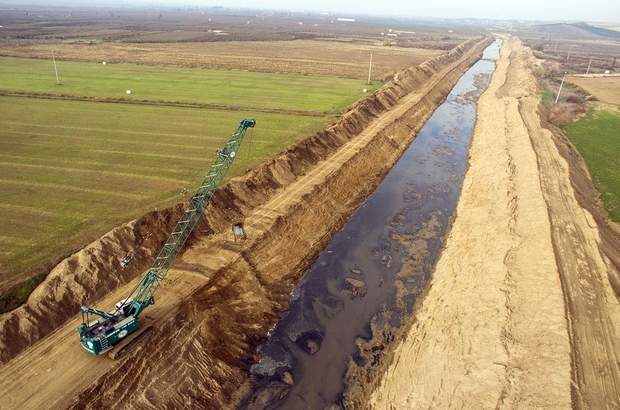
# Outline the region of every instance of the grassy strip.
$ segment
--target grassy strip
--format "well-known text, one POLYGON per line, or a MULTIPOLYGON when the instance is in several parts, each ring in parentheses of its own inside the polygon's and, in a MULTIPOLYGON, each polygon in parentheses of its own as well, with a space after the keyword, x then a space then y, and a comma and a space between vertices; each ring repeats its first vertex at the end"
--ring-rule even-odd
POLYGON ((596 188, 600 193, 600 197, 604 206, 608 212, 611 220, 620 223, 620 138, 618 138, 618 130, 620 130, 620 113, 603 109, 593 108, 584 118, 576 122, 564 124, 561 128, 571 141, 584 159, 586 163, 596 188))
POLYGON ((239 175, 315 131, 322 129, 333 117, 312 117, 248 111, 217 111, 208 109, 36 99, 13 97, 0 97, 3 125, 0 129, 1 150, 0 155, 0 219, 3 228, 0 237, 0 286, 19 280, 56 257, 80 248, 115 227, 157 207, 161 209, 186 199, 178 195, 184 187, 193 192, 214 158, 213 154, 225 142, 242 118, 256 118, 257 126, 249 131, 228 177, 239 175))
POLYGON ((8 312, 18 307, 27 301, 30 294, 46 277, 47 273, 40 273, 30 278, 1 295, 0 296, 0 314, 8 312))
POLYGON ((230 71, 117 64, 102 64, 56 61, 61 86, 57 85, 53 61, 46 60, 0 57, 0 90, 28 93, 77 96, 91 98, 122 99, 200 104, 241 109, 289 110, 304 112, 321 112, 337 114, 342 108, 362 97, 364 88, 374 90, 379 84, 365 85, 364 80, 357 80, 285 74, 271 74, 240 71, 230 71))

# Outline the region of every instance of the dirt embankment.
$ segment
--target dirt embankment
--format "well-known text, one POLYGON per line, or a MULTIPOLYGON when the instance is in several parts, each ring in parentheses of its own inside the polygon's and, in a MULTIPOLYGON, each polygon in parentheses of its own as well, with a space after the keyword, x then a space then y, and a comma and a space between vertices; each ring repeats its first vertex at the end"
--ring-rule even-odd
POLYGON ((532 54, 515 38, 507 38, 489 88, 480 98, 467 172, 453 225, 435 269, 430 288, 404 331, 382 356, 387 359, 367 371, 349 395, 351 407, 394 408, 618 408, 620 404, 620 308, 618 288, 619 236, 606 225, 606 217, 581 162, 566 140, 543 120, 545 113, 540 101, 538 85, 532 73, 532 54))
MULTIPOLYGON (((204 224, 195 231, 190 248, 181 256, 158 292, 159 299, 146 318, 157 322, 157 326, 138 347, 113 364, 98 361, 97 377, 81 380, 76 365, 64 373, 65 380, 73 380, 72 391, 80 394, 73 402, 59 382, 49 381, 44 392, 21 398, 18 380, 27 380, 28 366, 21 367, 8 386, 1 388, 14 406, 34 401, 45 402, 43 395, 53 396, 52 403, 75 408, 144 405, 221 407, 236 402, 239 387, 247 380, 247 363, 253 362, 252 352, 289 303, 290 292, 333 235, 380 182, 463 73, 475 62, 492 39, 487 38, 469 42, 437 58, 398 73, 393 81, 348 109, 335 124, 292 147, 277 157, 221 188, 205 213, 204 224), (232 223, 244 221, 247 240, 234 240, 231 230, 232 223), (181 300, 176 304, 164 305, 174 298, 181 300)), ((59 330, 45 337, 75 315, 83 301, 96 302, 96 296, 104 297, 145 270, 181 210, 180 206, 164 213, 151 214, 114 231, 59 265, 30 298, 26 306, 0 317, 0 357, 5 365, 1 372, 11 372, 13 363, 35 359, 27 351, 15 358, 17 354, 36 342, 41 362, 63 356, 77 341, 70 331, 59 330), (137 246, 134 260, 124 275, 113 276, 124 253, 132 246, 137 246)), ((63 366, 59 359, 54 366, 63 366)))

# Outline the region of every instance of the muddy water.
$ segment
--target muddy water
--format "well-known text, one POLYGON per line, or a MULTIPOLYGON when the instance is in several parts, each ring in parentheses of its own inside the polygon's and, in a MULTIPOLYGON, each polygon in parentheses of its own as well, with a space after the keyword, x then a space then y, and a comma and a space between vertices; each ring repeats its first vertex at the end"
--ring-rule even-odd
POLYGON ((258 349, 262 359, 250 369, 256 378, 256 388, 242 406, 251 408, 322 409, 335 404, 338 409, 345 387, 345 373, 351 361, 364 366, 356 339, 371 339, 370 322, 382 314, 393 328, 399 326, 400 318, 411 311, 417 295, 423 290, 441 248, 459 193, 475 116, 475 101, 488 84, 501 44, 498 40, 486 49, 482 58, 461 78, 444 103, 435 112, 385 180, 352 217, 306 274, 293 293, 290 308, 270 333, 270 339, 258 349))

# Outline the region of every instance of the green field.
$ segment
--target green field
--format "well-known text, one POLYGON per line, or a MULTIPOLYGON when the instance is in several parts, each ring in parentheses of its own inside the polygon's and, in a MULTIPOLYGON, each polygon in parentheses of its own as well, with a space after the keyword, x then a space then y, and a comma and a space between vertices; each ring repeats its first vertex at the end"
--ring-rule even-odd
POLYGON ((596 188, 600 193, 603 204, 609 213, 610 219, 616 222, 620 222, 620 136, 618 132, 620 128, 620 113, 607 110, 591 109, 589 113, 582 119, 574 123, 569 123, 562 126, 563 131, 571 141, 584 159, 588 168, 596 188))
POLYGON ((249 131, 228 177, 238 175, 323 127, 333 119, 333 115, 297 115, 298 112, 340 113, 340 109, 359 98, 364 85, 359 81, 239 72, 219 72, 196 69, 103 65, 63 62, 58 64, 62 85, 57 87, 51 61, 0 58, 0 90, 111 98, 130 98, 153 101, 177 101, 229 107, 233 109, 192 108, 169 105, 151 105, 4 96, 0 98, 2 125, 0 132, 0 204, 2 228, 0 232, 0 286, 24 278, 49 261, 78 249, 108 231, 157 207, 161 209, 183 200, 179 194, 184 187, 192 192, 213 160, 213 154, 228 138, 242 118, 256 118, 257 126, 249 131), (129 97, 124 91, 130 88, 136 91, 129 97))
POLYGON ((57 85, 53 62, 46 60, 0 57, 0 89, 14 92, 39 93, 97 98, 159 101, 203 104, 244 109, 258 109, 287 110, 338 114, 342 108, 363 96, 363 88, 374 88, 356 80, 284 74, 270 74, 239 71, 225 71, 132 65, 84 63, 57 61, 60 85, 57 85))

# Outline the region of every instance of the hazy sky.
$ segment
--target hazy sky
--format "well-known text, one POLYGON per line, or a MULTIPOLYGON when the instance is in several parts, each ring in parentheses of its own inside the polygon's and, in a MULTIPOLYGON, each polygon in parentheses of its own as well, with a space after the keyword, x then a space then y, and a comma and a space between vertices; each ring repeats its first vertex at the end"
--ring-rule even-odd
POLYGON ((559 20, 620 23, 620 0, 464 0, 291 0, 110 0, 103 3, 90 0, 0 0, 4 4, 18 3, 37 4, 61 4, 65 2, 88 4, 95 6, 110 5, 122 5, 126 6, 141 5, 163 6, 169 5, 214 6, 283 10, 321 11, 341 14, 356 13, 411 17, 470 18, 534 20, 555 21, 559 20))
MULTIPOLYGON (((243 7, 294 10, 337 12, 354 12, 387 15, 400 15, 410 17, 433 17, 460 18, 467 17, 501 19, 547 20, 565 20, 603 22, 620 22, 620 0, 588 0, 584 1, 570 0, 371 0, 254 0, 159 0, 163 3, 202 5, 217 5, 233 7, 243 7)), ((132 0, 147 3, 158 4, 155 0, 132 0)), ((128 4, 133 1, 125 0, 128 4)))

